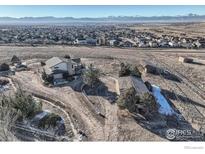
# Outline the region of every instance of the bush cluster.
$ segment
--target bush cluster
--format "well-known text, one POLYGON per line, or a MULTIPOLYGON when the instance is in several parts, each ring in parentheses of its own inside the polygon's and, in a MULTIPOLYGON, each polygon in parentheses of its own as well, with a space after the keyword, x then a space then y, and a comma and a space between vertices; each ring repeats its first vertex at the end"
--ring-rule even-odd
POLYGON ((56 127, 57 126, 57 122, 61 120, 61 117, 60 116, 53 113, 50 113, 48 114, 41 119, 39 123, 38 127, 43 129, 52 127, 56 127))
POLYGON ((101 75, 101 73, 99 69, 93 67, 92 63, 88 68, 83 74, 83 79, 84 83, 92 88, 96 86, 100 81, 100 79, 99 79, 101 75))
POLYGON ((142 111, 145 114, 153 112, 154 112, 158 109, 156 101, 154 97, 151 93, 147 93, 140 95, 136 94, 136 92, 134 88, 133 87, 129 89, 121 96, 120 97, 117 102, 118 106, 122 109, 128 109, 129 112, 134 113, 138 113, 142 111))
POLYGON ((41 111, 42 109, 42 103, 40 102, 36 102, 31 95, 28 94, 19 89, 12 98, 11 96, 8 97, 4 96, 1 102, 3 105, 7 105, 6 104, 10 106, 14 109, 18 111, 20 111, 22 117, 25 118, 29 118, 35 115, 36 113, 41 111))
POLYGON ((135 76, 141 78, 141 73, 138 68, 137 66, 133 66, 129 64, 121 63, 120 66, 119 77, 128 76, 133 75, 131 76, 135 76))

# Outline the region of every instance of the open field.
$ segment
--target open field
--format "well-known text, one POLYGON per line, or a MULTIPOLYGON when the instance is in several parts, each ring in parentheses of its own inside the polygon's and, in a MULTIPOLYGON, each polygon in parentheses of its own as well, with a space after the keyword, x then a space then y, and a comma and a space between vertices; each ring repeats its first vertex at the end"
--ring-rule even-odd
POLYGON ((159 36, 163 35, 167 35, 178 36, 178 37, 182 36, 191 37, 189 38, 203 37, 205 36, 205 32, 204 27, 205 29, 205 23, 174 23, 170 24, 161 24, 159 27, 159 24, 152 24, 148 25, 144 24, 145 25, 139 25, 135 27, 131 27, 134 29, 144 32, 151 32, 159 36))
MULTIPOLYGON (((0 46, 0 62, 9 61, 13 55, 16 55, 24 61, 39 62, 43 59, 47 59, 54 56, 63 56, 67 54, 82 58, 82 62, 86 64, 92 63, 106 75, 102 80, 108 88, 108 91, 119 93, 118 82, 119 79, 118 74, 120 62, 126 62, 132 64, 140 64, 141 61, 145 60, 157 65, 157 66, 167 70, 181 78, 182 82, 177 82, 166 79, 159 75, 143 74, 142 77, 144 81, 148 81, 152 84, 159 86, 163 91, 165 95, 182 116, 179 127, 193 130, 205 132, 205 65, 180 63, 177 58, 180 56, 191 57, 199 60, 203 63, 205 60, 205 50, 181 49, 126 49, 114 48, 92 47, 79 47, 57 46, 25 47, 4 46, 0 46)), ((161 134, 146 127, 139 123, 126 111, 121 111, 118 107, 116 103, 112 104, 104 97, 103 98, 100 90, 96 90, 96 95, 89 95, 76 91, 69 86, 51 88, 43 86, 39 78, 38 73, 39 68, 35 68, 30 71, 17 72, 11 79, 14 83, 14 85, 18 83, 25 90, 37 97, 44 97, 49 98, 51 103, 58 107, 64 112, 64 116, 69 116, 68 120, 74 125, 68 128, 73 130, 75 140, 79 140, 79 130, 83 131, 88 137, 84 140, 95 141, 163 141, 167 140, 163 133, 161 134), (105 118, 101 117, 98 113, 99 112, 104 114, 105 118)), ((75 87, 79 86, 77 82, 74 86, 75 87)), ((60 113, 59 110, 55 112, 60 113)), ((156 122, 156 127, 158 127, 156 122)))

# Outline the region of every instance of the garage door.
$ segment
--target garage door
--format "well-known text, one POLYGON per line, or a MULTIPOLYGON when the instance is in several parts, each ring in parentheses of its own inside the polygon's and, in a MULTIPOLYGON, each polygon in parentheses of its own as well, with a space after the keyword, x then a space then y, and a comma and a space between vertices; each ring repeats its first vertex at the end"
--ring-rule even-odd
POLYGON ((55 74, 53 75, 54 79, 62 79, 63 78, 63 74, 61 73, 59 74, 55 74))

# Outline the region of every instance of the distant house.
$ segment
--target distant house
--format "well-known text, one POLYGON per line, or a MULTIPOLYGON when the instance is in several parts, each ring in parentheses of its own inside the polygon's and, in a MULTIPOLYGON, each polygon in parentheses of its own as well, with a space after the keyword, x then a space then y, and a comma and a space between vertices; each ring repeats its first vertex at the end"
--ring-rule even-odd
POLYGON ((201 39, 199 40, 200 46, 204 48, 205 46, 205 39, 201 39))
POLYGON ((126 47, 132 47, 136 46, 136 42, 135 42, 130 39, 124 39, 123 42, 123 46, 126 47))
POLYGON ((193 42, 193 46, 196 48, 200 48, 201 47, 201 43, 197 40, 198 41, 193 42))
POLYGON ((98 44, 98 40, 96 39, 91 38, 87 38, 85 39, 77 39, 75 40, 75 44, 80 45, 94 45, 94 46, 98 44))
POLYGON ((62 81, 68 77, 71 76, 75 75, 77 70, 76 70, 77 68, 80 64, 80 59, 73 59, 65 58, 53 57, 45 62, 46 65, 44 67, 45 72, 48 77, 52 78, 53 82, 56 83, 59 81, 62 81))
POLYGON ((159 46, 165 48, 169 47, 169 42, 166 40, 162 40, 159 42, 159 46))
POLYGON ((109 40, 109 45, 111 46, 115 46, 115 44, 116 40, 109 40))
POLYGON ((174 41, 171 41, 168 43, 170 47, 176 48, 180 46, 179 45, 178 43, 174 41))
POLYGON ((138 47, 143 48, 148 47, 146 43, 142 41, 138 43, 138 47))
POLYGON ((159 46, 158 45, 157 42, 153 41, 149 41, 149 43, 148 41, 149 47, 155 48, 159 46))
POLYGON ((96 46, 98 41, 96 40, 98 39, 90 38, 86 38, 86 41, 88 45, 92 45, 96 46))
POLYGON ((85 39, 76 39, 75 42, 75 44, 80 45, 87 45, 87 40, 85 39))

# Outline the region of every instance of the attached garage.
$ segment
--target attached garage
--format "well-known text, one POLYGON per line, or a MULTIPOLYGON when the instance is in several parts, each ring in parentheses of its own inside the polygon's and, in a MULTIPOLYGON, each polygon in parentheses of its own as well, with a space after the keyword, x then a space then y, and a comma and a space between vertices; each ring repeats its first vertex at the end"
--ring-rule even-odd
POLYGON ((57 79, 63 79, 63 74, 61 73, 57 73, 59 74, 53 74, 53 78, 54 80, 57 79))

